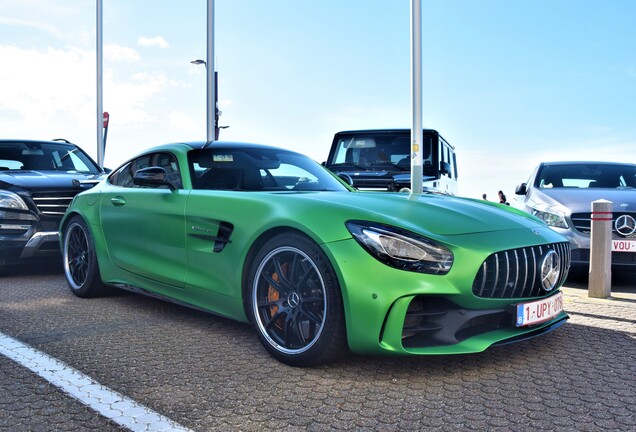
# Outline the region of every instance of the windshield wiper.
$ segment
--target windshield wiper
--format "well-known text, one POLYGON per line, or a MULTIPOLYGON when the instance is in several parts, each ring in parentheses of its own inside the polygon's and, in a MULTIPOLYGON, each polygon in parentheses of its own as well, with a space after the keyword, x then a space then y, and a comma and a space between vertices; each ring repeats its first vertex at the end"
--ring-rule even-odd
POLYGON ((375 161, 370 164, 370 165, 375 166, 391 166, 392 168, 396 168, 402 171, 407 171, 410 169, 407 169, 397 164, 390 161, 375 161))
POLYGON ((342 163, 332 164, 331 167, 352 167, 352 168, 364 170, 369 169, 369 167, 364 167, 360 165, 352 163, 344 162, 346 163, 342 163))

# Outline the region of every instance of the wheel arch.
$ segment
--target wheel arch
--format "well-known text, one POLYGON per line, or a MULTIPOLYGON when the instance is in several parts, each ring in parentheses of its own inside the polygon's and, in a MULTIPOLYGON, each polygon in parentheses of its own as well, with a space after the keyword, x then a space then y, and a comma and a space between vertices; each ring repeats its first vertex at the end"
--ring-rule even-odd
MULTIPOLYGON (((260 234, 252 244, 247 253, 243 265, 241 273, 241 289, 243 306, 244 312, 249 319, 250 315, 248 310, 249 306, 248 300, 249 292, 248 282, 250 269, 259 250, 271 239, 279 235, 293 233, 297 234, 316 244, 319 248, 323 249, 320 242, 316 241, 315 237, 297 228, 289 226, 278 226, 267 230, 260 234)), ((342 281, 338 264, 334 263, 331 255, 323 250, 325 256, 335 273, 339 286, 339 294, 343 305, 345 304, 345 300, 343 296, 342 281)), ((345 309, 345 328, 347 319, 345 309)))

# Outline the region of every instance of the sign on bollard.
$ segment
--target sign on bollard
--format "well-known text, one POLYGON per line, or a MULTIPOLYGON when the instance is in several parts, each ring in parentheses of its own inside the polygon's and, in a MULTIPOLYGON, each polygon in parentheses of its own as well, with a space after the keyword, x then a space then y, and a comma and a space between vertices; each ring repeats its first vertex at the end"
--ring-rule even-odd
POLYGON ((592 201, 591 226, 590 261, 588 293, 588 297, 601 298, 607 298, 611 296, 611 268, 612 230, 611 225, 613 217, 612 212, 612 202, 605 200, 592 201))

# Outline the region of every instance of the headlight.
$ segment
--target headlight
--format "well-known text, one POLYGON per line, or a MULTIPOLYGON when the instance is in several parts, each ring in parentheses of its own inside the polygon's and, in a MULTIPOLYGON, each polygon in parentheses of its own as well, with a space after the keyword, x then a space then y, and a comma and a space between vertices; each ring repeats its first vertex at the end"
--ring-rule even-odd
POLYGON ((24 210, 29 210, 22 198, 16 194, 12 192, 8 191, 0 190, 0 208, 4 208, 24 210))
POLYGON ((545 222, 548 226, 566 229, 569 228, 565 220, 565 216, 563 213, 556 211, 542 211, 537 209, 533 209, 532 214, 545 222))
POLYGON ((387 265, 399 269, 430 274, 445 274, 450 271, 453 261, 453 255, 451 251, 431 240, 402 229, 382 224, 362 221, 347 221, 346 226, 358 243, 368 252, 377 259, 387 265))

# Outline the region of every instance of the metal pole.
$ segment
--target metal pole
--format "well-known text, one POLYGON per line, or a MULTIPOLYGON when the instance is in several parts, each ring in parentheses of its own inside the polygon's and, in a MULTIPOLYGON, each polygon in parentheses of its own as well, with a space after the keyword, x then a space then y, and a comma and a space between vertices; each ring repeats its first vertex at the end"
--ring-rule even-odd
POLYGON ((591 217, 590 261, 588 291, 588 297, 599 298, 606 298, 611 296, 611 250, 612 232, 611 225, 613 217, 612 214, 612 202, 605 200, 598 200, 591 203, 592 210, 591 217))
POLYGON ((216 100, 214 50, 214 0, 207 0, 207 55, 206 68, 207 86, 206 117, 207 115, 206 124, 207 128, 206 141, 211 142, 215 141, 216 111, 216 100))
POLYGON ((411 165, 411 194, 416 195, 421 194, 423 189, 422 146, 422 137, 423 133, 422 118, 422 38, 421 21, 422 17, 421 6, 421 0, 411 0, 411 20, 412 50, 412 123, 411 136, 412 142, 411 165))
POLYGON ((96 113, 97 129, 97 162, 100 167, 103 167, 104 163, 103 130, 103 48, 103 13, 102 0, 96 0, 96 79, 97 93, 96 97, 97 101, 96 113))

